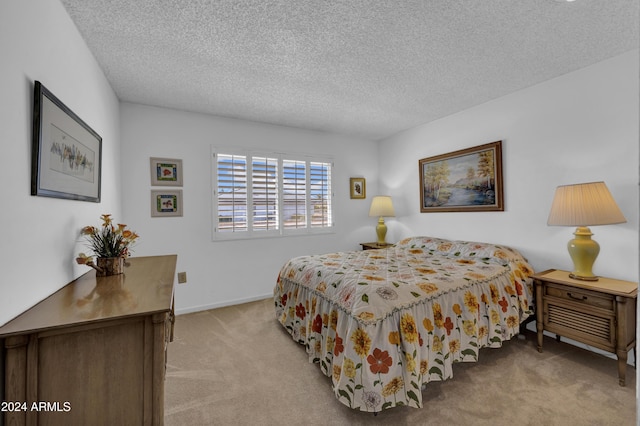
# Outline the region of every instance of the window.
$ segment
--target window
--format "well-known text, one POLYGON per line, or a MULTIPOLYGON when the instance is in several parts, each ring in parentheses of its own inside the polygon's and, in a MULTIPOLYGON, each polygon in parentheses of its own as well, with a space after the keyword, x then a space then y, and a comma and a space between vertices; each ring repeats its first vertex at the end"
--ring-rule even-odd
POLYGON ((307 191, 306 168, 306 162, 289 160, 283 160, 283 205, 284 227, 288 229, 306 228, 307 208, 307 191))
POLYGON ((266 231, 279 229, 278 200, 278 179, 277 175, 278 165, 278 158, 254 157, 252 159, 252 212, 253 226, 254 230, 262 230, 266 231))
POLYGON ((331 231, 333 226, 331 176, 332 162, 328 159, 311 158, 300 156, 271 153, 214 149, 213 158, 213 188, 214 229, 213 236, 215 240, 224 239, 251 238, 331 231))
POLYGON ((246 156, 240 156, 219 154, 217 158, 217 183, 219 228, 221 232, 247 231, 247 226, 246 206, 247 204, 247 177, 246 156))
POLYGON ((319 162, 309 162, 310 178, 309 189, 311 214, 310 227, 319 228, 327 227, 332 225, 331 198, 331 169, 330 164, 319 162))

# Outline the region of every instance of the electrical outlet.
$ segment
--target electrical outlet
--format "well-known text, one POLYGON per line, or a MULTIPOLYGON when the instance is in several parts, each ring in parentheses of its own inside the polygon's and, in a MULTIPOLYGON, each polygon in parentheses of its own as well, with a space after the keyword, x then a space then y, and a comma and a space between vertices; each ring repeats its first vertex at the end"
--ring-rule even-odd
POLYGON ((177 276, 178 278, 178 283, 183 284, 187 282, 187 273, 185 272, 178 272, 177 276))

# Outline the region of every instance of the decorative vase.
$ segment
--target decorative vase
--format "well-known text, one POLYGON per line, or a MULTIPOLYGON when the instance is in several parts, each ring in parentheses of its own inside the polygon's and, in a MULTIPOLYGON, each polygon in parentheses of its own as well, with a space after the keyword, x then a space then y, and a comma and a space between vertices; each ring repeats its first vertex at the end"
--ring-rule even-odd
POLYGON ((120 257, 113 258, 96 258, 96 276, 105 276, 121 274, 123 273, 124 265, 124 258, 120 257))

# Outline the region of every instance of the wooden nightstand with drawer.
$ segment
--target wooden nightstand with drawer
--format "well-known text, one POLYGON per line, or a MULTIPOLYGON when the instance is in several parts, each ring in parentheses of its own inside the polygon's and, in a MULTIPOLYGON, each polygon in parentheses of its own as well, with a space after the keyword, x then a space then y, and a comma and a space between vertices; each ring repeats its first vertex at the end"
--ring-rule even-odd
POLYGON ((362 250, 371 250, 387 248, 392 246, 395 244, 389 243, 368 242, 366 243, 360 243, 361 247, 362 245, 362 250))
POLYGON ((635 335, 636 329, 636 303, 638 284, 633 282, 600 277, 598 281, 583 281, 570 278, 569 272, 552 269, 533 275, 534 283, 536 287, 536 311, 538 351, 542 352, 543 332, 548 331, 556 334, 558 340, 563 336, 571 339, 617 355, 618 365, 619 384, 624 387, 628 351, 635 349, 636 343, 635 335))

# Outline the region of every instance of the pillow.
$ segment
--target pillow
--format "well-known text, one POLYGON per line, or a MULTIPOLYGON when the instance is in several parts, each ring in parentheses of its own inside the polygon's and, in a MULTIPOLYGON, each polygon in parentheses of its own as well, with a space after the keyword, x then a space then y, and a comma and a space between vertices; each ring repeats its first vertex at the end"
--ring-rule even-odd
POLYGON ((507 262, 514 261, 526 261, 518 251, 509 247, 489 243, 465 241, 457 241, 425 236, 416 236, 403 239, 395 246, 402 249, 411 248, 421 248, 432 253, 438 253, 444 255, 449 255, 459 257, 490 258, 500 259, 507 262))

